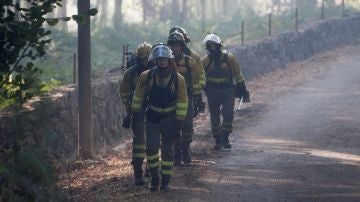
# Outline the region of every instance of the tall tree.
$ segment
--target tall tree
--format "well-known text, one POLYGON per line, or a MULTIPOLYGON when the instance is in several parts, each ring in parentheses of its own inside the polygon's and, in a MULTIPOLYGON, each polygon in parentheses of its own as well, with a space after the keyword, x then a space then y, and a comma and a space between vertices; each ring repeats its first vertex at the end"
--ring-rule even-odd
POLYGON ((187 17, 188 13, 187 14, 188 10, 188 4, 187 6, 188 1, 186 0, 182 0, 182 5, 181 20, 182 24, 183 24, 187 21, 187 17))
POLYGON ((102 1, 98 1, 98 3, 100 7, 100 11, 101 15, 99 16, 100 20, 100 25, 103 27, 105 27, 107 23, 108 5, 108 0, 100 0, 102 1))
MULTIPOLYGON (((59 12, 58 17, 66 17, 67 15, 67 1, 69 0, 62 0, 62 6, 60 10, 59 8, 59 12)), ((60 22, 60 27, 61 25, 60 29, 64 31, 67 31, 67 23, 65 22, 60 22)))
POLYGON ((115 27, 119 25, 120 23, 121 25, 122 19, 122 4, 123 0, 114 0, 114 5, 115 3, 114 10, 113 23, 115 27))
POLYGON ((201 10, 200 8, 201 12, 201 26, 203 32, 205 29, 206 12, 207 6, 206 0, 201 0, 200 2, 201 6, 200 4, 201 10))
POLYGON ((78 95, 79 117, 79 157, 82 159, 88 159, 93 157, 93 146, 92 123, 92 104, 91 81, 91 49, 90 26, 90 16, 85 14, 90 10, 90 0, 78 0, 78 14, 83 16, 84 20, 82 23, 78 23, 78 77, 78 95))

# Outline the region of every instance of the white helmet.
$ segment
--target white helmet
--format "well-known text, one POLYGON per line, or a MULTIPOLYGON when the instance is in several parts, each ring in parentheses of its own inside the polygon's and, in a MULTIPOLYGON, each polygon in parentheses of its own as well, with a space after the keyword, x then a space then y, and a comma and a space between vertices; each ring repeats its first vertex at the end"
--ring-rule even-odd
POLYGON ((202 43, 204 45, 206 45, 207 42, 210 41, 220 45, 222 45, 222 41, 219 36, 213 33, 209 33, 211 34, 207 34, 204 39, 202 43))
POLYGON ((154 59, 162 57, 167 58, 174 58, 174 56, 170 48, 165 45, 161 44, 159 45, 154 46, 149 56, 149 61, 154 59))

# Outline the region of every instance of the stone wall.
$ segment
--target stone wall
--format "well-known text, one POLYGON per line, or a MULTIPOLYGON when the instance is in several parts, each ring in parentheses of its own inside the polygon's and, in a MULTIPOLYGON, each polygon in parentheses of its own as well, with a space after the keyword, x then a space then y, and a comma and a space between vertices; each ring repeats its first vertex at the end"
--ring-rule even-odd
MULTIPOLYGON (((25 105, 25 109, 15 114, 11 112, 0 114, 0 147, 4 148, 10 138, 6 137, 15 136, 21 138, 26 137, 26 144, 43 146, 49 150, 55 158, 72 158, 76 157, 78 140, 77 134, 78 128, 78 116, 77 85, 70 85, 59 88, 55 92, 48 96, 34 98, 25 105)), ((124 110, 123 106, 118 95, 119 82, 122 76, 110 76, 106 79, 92 82, 92 92, 93 98, 92 102, 93 112, 93 121, 94 148, 96 153, 104 146, 112 145, 118 143, 122 136, 124 136, 124 131, 121 127, 121 123, 124 110)))
POLYGON ((229 51, 236 56, 242 67, 242 72, 247 80, 251 79, 256 76, 262 75, 277 68, 281 68, 292 62, 304 60, 309 58, 317 53, 321 53, 336 47, 360 42, 360 16, 355 17, 330 20, 316 23, 307 28, 303 31, 299 32, 292 32, 284 33, 272 38, 266 38, 259 42, 254 44, 235 47, 230 48, 229 51))
MULTIPOLYGON (((360 34, 360 17, 353 17, 351 18, 331 20, 317 23, 301 32, 284 33, 272 38, 268 38, 254 44, 231 48, 229 51, 233 53, 241 63, 244 76, 248 80, 260 75, 263 75, 277 68, 284 68, 289 63, 306 59, 317 53, 323 52, 339 46, 355 43, 359 42, 360 34)), ((54 156, 60 158, 64 156, 69 157, 75 157, 77 152, 77 125, 78 121, 77 92, 76 86, 70 85, 59 89, 52 94, 46 97, 33 99, 27 104, 27 108, 16 114, 0 114, 0 147, 3 148, 7 143, 8 137, 20 135, 26 136, 28 141, 34 144, 41 145, 46 145, 54 156)), ((119 98, 118 93, 119 81, 122 76, 118 73, 107 74, 104 80, 93 82, 93 131, 96 153, 104 146, 117 144, 125 133, 121 126, 122 117, 124 110, 119 98)))

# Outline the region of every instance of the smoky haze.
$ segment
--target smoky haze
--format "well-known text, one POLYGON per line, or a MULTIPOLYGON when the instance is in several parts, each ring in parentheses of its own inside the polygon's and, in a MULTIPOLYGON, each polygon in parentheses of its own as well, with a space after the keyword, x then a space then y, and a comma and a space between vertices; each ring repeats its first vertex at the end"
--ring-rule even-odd
MULTIPOLYGON (((294 0, 255 0, 251 1, 241 0, 91 0, 91 6, 97 8, 99 13, 91 19, 92 35, 92 59, 93 77, 96 78, 108 69, 119 67, 122 62, 122 46, 129 43, 130 50, 134 50, 138 44, 144 41, 154 44, 161 42, 166 42, 168 31, 173 26, 181 26, 185 28, 192 40, 189 46, 197 51, 202 55, 205 53, 201 43, 203 36, 208 32, 215 32, 223 38, 225 47, 233 46, 237 44, 248 43, 269 36, 269 13, 271 13, 271 35, 295 30, 295 12, 298 8, 298 26, 300 30, 310 24, 319 20, 346 16, 355 15, 360 7, 360 1, 345 1, 345 6, 343 11, 341 0, 330 0, 324 1, 323 10, 321 0, 298 1, 294 0), (242 22, 244 25, 243 36, 241 36, 242 28, 242 22)), ((67 84, 71 80, 73 55, 76 51, 76 26, 74 22, 60 24, 53 28, 53 43, 46 59, 41 61, 44 72, 43 79, 55 79, 67 84)), ((55 10, 51 17, 71 16, 77 12, 77 1, 63 1, 64 6, 55 10)))

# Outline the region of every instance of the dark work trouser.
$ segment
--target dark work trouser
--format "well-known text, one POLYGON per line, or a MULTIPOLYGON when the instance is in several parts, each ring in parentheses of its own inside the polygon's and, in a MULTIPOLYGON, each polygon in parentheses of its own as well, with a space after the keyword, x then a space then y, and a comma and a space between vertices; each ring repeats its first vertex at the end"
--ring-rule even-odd
POLYGON ((152 122, 148 120, 146 123, 146 129, 147 151, 146 149, 148 164, 151 175, 155 178, 159 177, 159 168, 161 164, 161 168, 160 172, 163 178, 169 180, 172 174, 173 162, 173 157, 174 153, 173 152, 174 136, 177 132, 178 129, 176 125, 177 124, 176 115, 170 115, 160 120, 156 123, 152 122), (159 155, 159 148, 161 148, 161 162, 159 155))
POLYGON ((142 166, 145 156, 145 152, 146 148, 145 143, 144 125, 145 127, 144 120, 144 114, 143 112, 138 114, 132 121, 133 141, 132 158, 132 162, 134 169, 135 173, 137 171, 142 171, 142 166))
POLYGON ((177 131, 181 134, 179 135, 180 139, 179 140, 175 142, 175 148, 174 146, 175 154, 175 161, 181 162, 182 156, 183 154, 185 158, 190 160, 191 159, 190 154, 190 144, 192 141, 194 133, 193 120, 194 112, 193 101, 193 97, 189 95, 188 100, 188 107, 187 114, 184 121, 183 120, 182 125, 179 131, 177 131))
POLYGON ((223 140, 224 136, 228 136, 232 131, 232 124, 234 115, 233 114, 235 100, 234 93, 234 89, 230 87, 222 89, 218 89, 206 88, 206 94, 208 101, 209 109, 210 113, 211 125, 213 136, 217 142, 223 140), (223 120, 221 124, 220 113, 223 115, 223 120))

